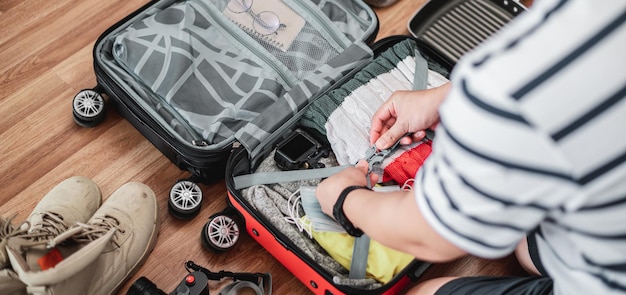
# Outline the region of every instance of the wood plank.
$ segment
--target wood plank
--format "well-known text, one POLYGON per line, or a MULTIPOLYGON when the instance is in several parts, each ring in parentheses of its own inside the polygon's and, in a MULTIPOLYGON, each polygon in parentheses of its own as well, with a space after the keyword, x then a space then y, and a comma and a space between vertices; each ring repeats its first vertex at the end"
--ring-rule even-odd
POLYGON ((73 3, 70 9, 53 13, 45 17, 41 22, 47 25, 29 31, 30 33, 17 36, 0 45, 0 96, 1 100, 3 93, 9 93, 15 91, 28 81, 28 75, 38 75, 50 69, 77 50, 95 41, 100 34, 109 26, 143 4, 145 3, 139 0, 125 1, 108 1, 86 0, 73 3), (29 48, 29 51, 24 51, 23 48, 29 48))
POLYGON ((13 38, 18 35, 27 34, 29 30, 36 30, 38 27, 45 26, 44 18, 48 15, 73 4, 75 1, 68 0, 64 1, 60 0, 53 1, 45 0, 35 0, 23 1, 15 0, 12 7, 5 7, 10 1, 0 1, 0 10, 4 11, 3 16, 0 20, 0 28, 3 28, 0 37, 0 44, 6 43, 6 40, 13 38))
POLYGON ((24 1, 18 0, 2 0, 4 1, 0 1, 0 12, 5 13, 10 10, 19 5, 19 4, 24 1))
MULTIPOLYGON (((76 93, 83 89, 93 88, 96 84, 96 78, 94 73, 92 53, 95 41, 88 44, 84 47, 78 50, 72 55, 65 59, 55 66, 52 70, 62 81, 76 93)), ((73 96, 67 99, 72 100, 73 96)))
POLYGON ((379 39, 393 35, 409 35, 407 23, 410 17, 412 17, 416 10, 424 4, 426 0, 401 0, 387 7, 379 8, 376 10, 381 26, 377 39, 379 39))
POLYGON ((32 112, 37 109, 52 96, 65 90, 67 86, 58 76, 51 72, 45 74, 33 76, 25 86, 13 92, 0 93, 0 118, 0 134, 4 133, 13 126, 19 123, 19 121, 26 117, 32 112))

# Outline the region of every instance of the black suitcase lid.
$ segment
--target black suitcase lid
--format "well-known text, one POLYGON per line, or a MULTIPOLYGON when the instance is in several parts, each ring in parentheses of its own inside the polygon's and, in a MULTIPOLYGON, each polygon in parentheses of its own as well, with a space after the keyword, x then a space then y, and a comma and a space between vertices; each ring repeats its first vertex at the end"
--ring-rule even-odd
MULTIPOLYGON (((95 48, 94 56, 102 76, 114 81, 105 84, 119 84, 120 100, 136 100, 157 123, 157 127, 169 133, 170 141, 179 143, 179 150, 220 151, 229 146, 236 140, 252 150, 281 124, 305 105, 310 98, 346 73, 361 60, 366 61, 372 54, 367 44, 374 39, 378 30, 378 21, 373 10, 361 1, 327 1, 319 3, 311 1, 276 1, 291 5, 290 15, 303 21, 291 46, 285 49, 269 41, 269 37, 249 30, 237 21, 228 19, 229 8, 221 0, 194 0, 182 1, 164 0, 154 2, 132 18, 119 23, 101 37, 95 48), (245 64, 245 70, 236 66, 245 64), (193 66, 193 72, 185 70, 193 66)), ((282 23, 291 20, 282 11, 280 15, 282 23)))
MULTIPOLYGON (((258 153, 259 147, 276 133, 276 129, 292 117, 316 95, 361 63, 367 62, 373 54, 369 46, 378 33, 378 18, 372 8, 360 0, 303 1, 295 0, 281 0, 255 1, 256 5, 271 6, 267 9, 280 18, 280 34, 288 31, 283 25, 290 26, 289 14, 305 21, 293 43, 297 49, 279 47, 269 39, 248 30, 255 27, 257 14, 244 14, 253 25, 246 26, 226 17, 231 1, 217 0, 155 0, 118 22, 103 33, 94 46, 94 66, 100 91, 106 92, 124 116, 147 138, 181 169, 188 170, 203 182, 210 182, 223 173, 225 161, 232 148, 241 144, 253 153, 258 153), (273 1, 290 5, 291 14, 272 6, 273 1), (197 58, 202 52, 200 48, 209 49, 206 60, 197 58), (186 65, 194 67, 193 74, 186 76, 186 65), (213 80, 210 87, 193 87, 213 80), (254 85, 240 81, 258 78, 254 85), (252 69, 237 67, 241 63, 252 69), (176 67, 171 67, 171 60, 175 60, 176 67), (224 106, 221 110, 211 106, 224 106)), ((264 7, 252 7, 253 11, 265 11, 264 7)))

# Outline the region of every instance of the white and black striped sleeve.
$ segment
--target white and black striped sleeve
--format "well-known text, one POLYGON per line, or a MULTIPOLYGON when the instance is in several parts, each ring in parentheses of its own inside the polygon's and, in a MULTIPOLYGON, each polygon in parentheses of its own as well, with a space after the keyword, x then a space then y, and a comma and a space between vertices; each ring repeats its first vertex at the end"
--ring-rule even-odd
POLYGON ((589 202, 591 182, 608 180, 623 165, 626 158, 626 140, 622 134, 626 124, 626 53, 625 5, 607 1, 536 1, 535 7, 517 18, 494 38, 463 58, 453 72, 451 92, 440 110, 441 123, 437 129, 432 153, 416 177, 415 195, 423 215, 441 235, 472 254, 487 257, 498 257, 508 254, 527 233, 546 220, 558 219, 567 212, 575 211, 589 202))

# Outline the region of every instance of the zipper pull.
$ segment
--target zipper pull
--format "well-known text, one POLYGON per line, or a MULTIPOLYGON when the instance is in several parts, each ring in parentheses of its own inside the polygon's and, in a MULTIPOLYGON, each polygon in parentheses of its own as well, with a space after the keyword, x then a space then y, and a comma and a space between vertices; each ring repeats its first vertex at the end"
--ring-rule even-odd
POLYGON ((191 144, 195 146, 204 147, 209 146, 209 143, 205 140, 192 140, 191 144))

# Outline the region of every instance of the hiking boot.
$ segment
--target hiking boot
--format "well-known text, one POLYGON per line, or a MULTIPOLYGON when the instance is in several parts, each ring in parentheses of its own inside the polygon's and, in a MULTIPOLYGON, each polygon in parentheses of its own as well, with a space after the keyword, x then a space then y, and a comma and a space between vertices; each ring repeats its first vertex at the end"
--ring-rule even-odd
POLYGON ((40 257, 38 261, 43 262, 42 265, 33 266, 28 262, 32 252, 40 252, 39 245, 35 246, 20 238, 13 238, 8 241, 7 253, 13 269, 19 278, 26 286, 26 293, 31 294, 89 294, 87 291, 94 275, 95 264, 100 255, 111 241, 116 230, 112 229, 105 235, 83 247, 70 239, 74 235, 83 231, 81 226, 75 226, 46 243, 42 248, 50 249, 48 253, 40 257))
POLYGON ((147 186, 141 183, 127 183, 110 196, 105 203, 94 215, 88 223, 91 229, 78 238, 84 241, 91 239, 102 233, 110 224, 114 224, 118 231, 107 248, 98 259, 97 268, 91 285, 87 294, 99 295, 112 294, 118 290, 126 280, 132 276, 143 264, 155 247, 160 226, 159 209, 154 192, 147 186))
MULTIPOLYGON (((36 206, 26 220, 31 224, 26 235, 19 236, 23 239, 28 240, 27 245, 31 246, 28 252, 27 261, 31 268, 39 266, 37 260, 47 253, 51 250, 45 247, 46 242, 56 237, 78 222, 85 222, 93 215, 102 203, 102 198, 101 193, 97 185, 91 180, 85 177, 80 176, 76 176, 67 179, 55 186, 36 206)), ((69 249, 59 248, 62 254, 71 254, 75 249, 69 249), (67 249, 69 253, 62 253, 67 249)))
MULTIPOLYGON (((13 227, 11 223, 14 217, 7 219, 0 218, 0 246, 0 263, 5 264, 10 260, 7 251, 9 243, 27 246, 29 250, 25 257, 27 265, 38 268, 40 260, 49 250, 45 245, 48 240, 55 238, 77 222, 83 222, 89 219, 102 202, 100 191, 97 185, 88 178, 78 176, 67 179, 58 184, 42 198, 25 221, 18 227, 13 227)), ((3 265, 8 268, 0 270, 0 294, 25 294, 26 287, 9 265, 3 265)), ((67 252, 67 249, 62 249, 62 252, 67 252)))
POLYGON ((74 248, 74 252, 63 256, 52 268, 44 269, 31 267, 26 260, 28 253, 17 252, 20 246, 12 243, 13 239, 9 240, 7 251, 12 265, 21 280, 28 285, 28 292, 32 294, 95 294, 112 294, 118 290, 127 278, 131 276, 143 263, 155 245, 159 227, 158 208, 155 195, 150 188, 140 183, 128 183, 121 187, 111 195, 86 223, 79 222, 73 227, 47 243, 48 249, 74 248))

